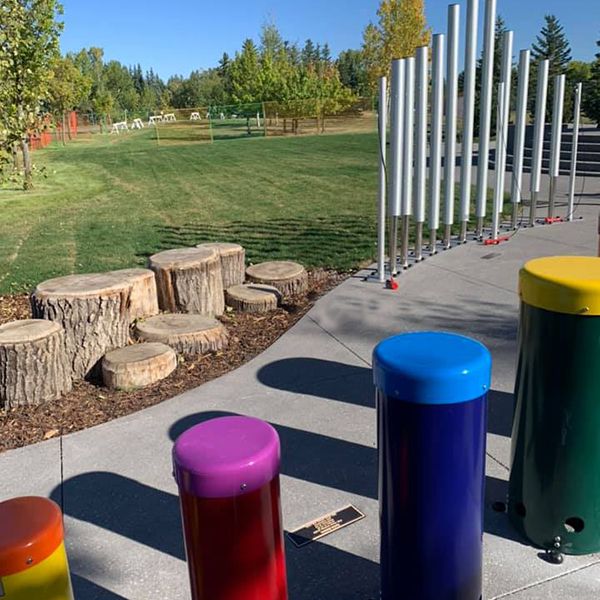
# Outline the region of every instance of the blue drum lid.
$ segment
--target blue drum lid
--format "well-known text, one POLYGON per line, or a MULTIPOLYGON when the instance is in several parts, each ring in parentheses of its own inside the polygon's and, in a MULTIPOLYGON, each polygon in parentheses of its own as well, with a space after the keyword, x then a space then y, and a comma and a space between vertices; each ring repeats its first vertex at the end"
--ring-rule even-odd
POLYGON ((398 400, 420 404, 452 404, 466 402, 482 397, 488 392, 491 381, 491 355, 483 344, 465 336, 441 332, 416 332, 397 335, 380 342, 376 347, 373 354, 374 383, 383 393, 398 400))

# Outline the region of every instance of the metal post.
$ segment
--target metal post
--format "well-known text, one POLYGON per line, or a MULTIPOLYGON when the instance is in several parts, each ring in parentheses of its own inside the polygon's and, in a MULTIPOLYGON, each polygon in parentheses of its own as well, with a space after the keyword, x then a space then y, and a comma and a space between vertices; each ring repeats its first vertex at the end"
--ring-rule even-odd
POLYGON ((444 227, 443 245, 444 249, 449 249, 451 245, 451 230, 454 222, 455 178, 457 119, 458 58, 459 27, 460 9, 458 3, 448 6, 447 68, 446 85, 446 124, 444 170, 444 215, 443 219, 444 227))
POLYGON ((578 83, 575 89, 574 112, 573 128, 571 154, 571 160, 568 203, 567 221, 573 221, 575 187, 578 152, 579 132, 582 91, 582 83, 578 83))
POLYGON ((467 23, 465 57, 464 94, 464 100, 463 131, 461 149, 461 180, 460 203, 460 216, 461 228, 459 238, 460 243, 466 242, 471 203, 471 190, 474 124, 476 65, 477 36, 479 0, 468 0, 467 11, 467 23))
POLYGON ((387 136, 387 77, 381 77, 379 81, 379 99, 378 124, 380 148, 379 167, 378 221, 378 278, 380 282, 385 282, 385 236, 386 214, 386 158, 387 136))
POLYGON ((508 133, 508 127, 510 112, 510 107, 512 72, 513 31, 505 31, 503 35, 503 49, 501 75, 501 80, 504 84, 503 93, 503 109, 502 122, 503 124, 502 135, 496 134, 496 172, 499 168, 502 175, 500 180, 499 195, 499 213, 502 213, 504 208, 504 199, 505 183, 504 176, 506 169, 506 164, 508 133))
POLYGON ((531 201, 529 219, 529 226, 535 226, 537 203, 537 198, 540 191, 545 127, 545 117, 547 98, 547 91, 549 67, 549 62, 547 59, 540 62, 538 69, 535 119, 533 141, 532 169, 531 176, 531 201))
POLYGON ((478 152, 476 216, 477 218, 476 235, 481 238, 486 210, 488 186, 488 178, 491 118, 493 83, 493 71, 495 39, 496 0, 486 0, 484 40, 481 102, 480 107, 479 145, 478 152))
POLYGON ((430 205, 429 210, 430 246, 431 255, 436 253, 437 232, 439 225, 441 178, 441 162, 443 115, 443 90, 444 34, 437 34, 433 36, 432 57, 432 111, 430 165, 430 205))
POLYGON ((530 52, 529 50, 521 50, 519 66, 517 100, 516 125, 515 134, 513 142, 513 171, 511 195, 512 209, 512 228, 516 230, 518 216, 518 212, 522 197, 521 187, 522 183, 523 167, 528 95, 530 52))
POLYGON ((552 129, 551 154, 549 175, 550 179, 549 201, 548 208, 548 218, 554 217, 555 207, 555 196, 560 170, 560 163, 562 139, 562 127, 564 102, 565 82, 566 76, 563 74, 555 77, 554 92, 554 100, 552 129))
POLYGON ((428 46, 417 48, 416 59, 417 94, 416 99, 416 126, 415 130, 416 142, 415 173, 415 217, 416 225, 415 258, 417 262, 422 261, 423 233, 423 226, 425 219, 425 206, 427 171, 427 138, 428 116, 428 97, 429 77, 428 70, 429 50, 428 46))
POLYGON ((408 268, 409 230, 410 218, 412 211, 413 164, 414 122, 415 80, 415 60, 413 56, 406 59, 405 74, 404 139, 403 171, 402 194, 402 237, 401 264, 402 268, 408 268))
MULTIPOLYGON (((493 200, 492 228, 491 233, 491 240, 497 240, 499 232, 499 220, 501 209, 500 199, 503 192, 504 185, 504 171, 498 159, 498 148, 497 151, 495 177, 495 184, 493 200)), ((506 84, 501 81, 498 86, 497 132, 498 146, 505 130, 505 105, 506 99, 505 92, 506 84)))
POLYGON ((390 167, 389 195, 388 200, 390 219, 390 229, 389 268, 391 276, 397 275, 398 218, 401 213, 402 152, 403 142, 403 112, 404 90, 404 76, 405 62, 399 58, 392 62, 390 128, 391 134, 390 159, 388 163, 390 167))

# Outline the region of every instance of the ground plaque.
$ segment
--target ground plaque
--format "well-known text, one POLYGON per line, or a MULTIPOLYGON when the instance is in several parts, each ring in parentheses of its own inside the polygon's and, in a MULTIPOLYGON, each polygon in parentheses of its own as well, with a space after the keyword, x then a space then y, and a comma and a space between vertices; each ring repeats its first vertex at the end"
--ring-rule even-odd
POLYGON ((350 505, 316 519, 286 534, 297 547, 301 547, 332 533, 340 529, 356 522, 366 517, 362 512, 352 505, 350 505))

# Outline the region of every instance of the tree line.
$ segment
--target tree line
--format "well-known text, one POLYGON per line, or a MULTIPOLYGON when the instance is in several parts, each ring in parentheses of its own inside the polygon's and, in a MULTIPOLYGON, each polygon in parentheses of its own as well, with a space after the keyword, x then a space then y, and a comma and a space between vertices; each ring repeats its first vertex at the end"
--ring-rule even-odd
MULTIPOLYGON (((381 0, 376 21, 365 26, 361 48, 344 50, 334 59, 327 43, 319 44, 308 38, 302 46, 284 39, 273 23, 264 24, 257 42, 248 37, 233 57, 224 53, 218 64, 209 69, 192 71, 187 77, 176 75, 164 80, 151 69, 144 72, 139 64, 127 66, 116 60, 105 60, 102 48, 92 47, 60 56, 58 43, 62 28, 62 8, 58 0, 0 0, 0 170, 15 159, 17 150, 21 150, 25 171, 25 187, 31 186, 31 164, 27 145, 28 133, 38 128, 44 115, 50 115, 60 123, 66 112, 73 110, 92 115, 101 120, 109 116, 121 119, 151 114, 161 110, 223 106, 230 104, 251 106, 265 102, 275 103, 281 116, 301 117, 335 114, 351 106, 359 96, 375 96, 379 76, 389 75, 392 59, 413 56, 417 47, 430 43, 431 31, 426 22, 423 0, 381 0)), ((600 51, 592 63, 572 61, 570 46, 560 22, 554 15, 546 15, 543 28, 532 47, 531 111, 535 97, 537 65, 543 58, 550 61, 550 95, 553 90, 553 75, 567 73, 569 91, 577 81, 584 81, 583 107, 588 117, 600 123, 600 51)), ((499 83, 503 33, 507 27, 500 17, 496 27, 495 85, 499 83)), ((572 117, 572 94, 566 96, 565 117, 572 117)), ((476 109, 479 105, 479 72, 476 109)), ((551 119, 550 101, 546 118, 551 119)), ((62 134, 68 129, 63 119, 62 134)))

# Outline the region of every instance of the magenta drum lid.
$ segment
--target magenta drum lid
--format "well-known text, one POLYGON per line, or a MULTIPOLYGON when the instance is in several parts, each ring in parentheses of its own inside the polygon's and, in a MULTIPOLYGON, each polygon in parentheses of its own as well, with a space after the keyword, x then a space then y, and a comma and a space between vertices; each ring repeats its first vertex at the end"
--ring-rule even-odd
POLYGON ((212 419, 191 428, 179 436, 174 445, 173 452, 174 475, 180 489, 192 495, 203 498, 224 498, 237 496, 257 490, 273 480, 279 474, 280 460, 280 444, 277 432, 271 425, 257 418, 241 416, 231 416, 212 419))

